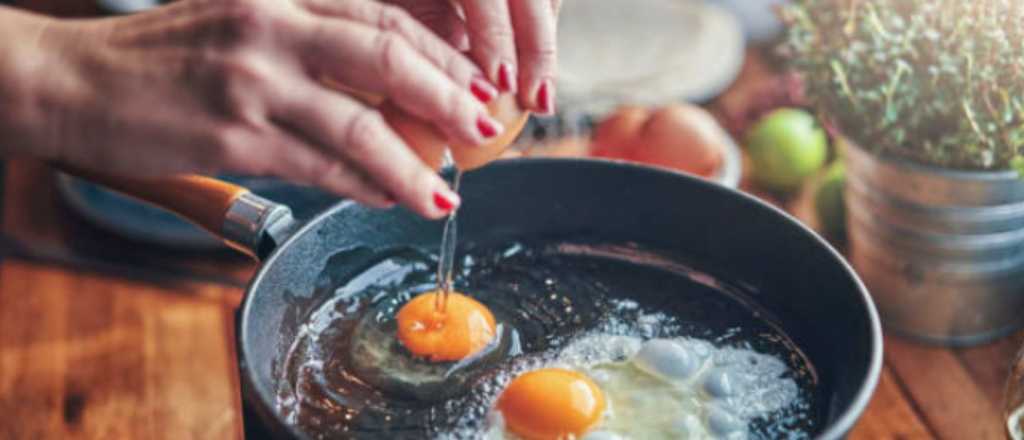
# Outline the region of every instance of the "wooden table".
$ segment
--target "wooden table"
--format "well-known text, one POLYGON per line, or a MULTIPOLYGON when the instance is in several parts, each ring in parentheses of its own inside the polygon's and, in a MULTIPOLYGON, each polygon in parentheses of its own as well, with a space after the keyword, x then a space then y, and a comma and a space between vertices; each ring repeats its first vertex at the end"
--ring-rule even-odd
MULTIPOLYGON (((241 299, 243 284, 255 267, 250 261, 228 255, 171 254, 112 237, 79 221, 59 202, 49 170, 29 162, 10 162, 3 183, 0 276, 0 439, 70 438, 109 439, 127 438, 207 439, 242 438, 243 432, 233 338, 233 311, 241 299)), ((1001 417, 1002 391, 1010 360, 1024 339, 1023 333, 985 346, 956 350, 920 346, 892 337, 886 337, 885 365, 875 397, 851 436, 855 439, 997 439, 1003 436, 1001 417)), ((76 2, 36 1, 36 9, 53 12, 76 2)), ((75 15, 91 15, 91 5, 70 10, 75 15)))

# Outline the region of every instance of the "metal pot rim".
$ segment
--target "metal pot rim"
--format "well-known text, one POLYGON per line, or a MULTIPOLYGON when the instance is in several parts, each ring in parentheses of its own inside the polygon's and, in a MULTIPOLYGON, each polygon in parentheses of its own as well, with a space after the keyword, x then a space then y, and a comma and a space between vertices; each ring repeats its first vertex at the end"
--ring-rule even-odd
POLYGON ((1021 180, 1021 175, 1017 171, 1009 169, 989 170, 978 170, 947 168, 934 165, 928 165, 912 161, 908 159, 892 155, 874 153, 862 147, 856 142, 844 135, 839 134, 836 138, 838 142, 861 154, 884 164, 903 169, 920 174, 935 175, 954 180, 986 182, 995 182, 1011 180, 1021 180))

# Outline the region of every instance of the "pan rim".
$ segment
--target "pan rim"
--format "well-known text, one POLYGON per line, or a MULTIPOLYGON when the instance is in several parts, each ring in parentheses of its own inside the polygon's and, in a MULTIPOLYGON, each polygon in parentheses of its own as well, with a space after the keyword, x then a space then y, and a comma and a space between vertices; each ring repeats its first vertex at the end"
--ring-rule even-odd
MULTIPOLYGON (((879 314, 867 288, 845 257, 823 238, 786 211, 741 191, 685 173, 659 167, 653 167, 620 160, 597 158, 518 158, 499 160, 489 166, 496 167, 548 166, 566 164, 584 165, 600 167, 623 167, 635 171, 687 180, 689 184, 694 184, 729 197, 738 197, 743 201, 774 213, 826 250, 834 261, 838 262, 848 277, 854 281, 869 324, 871 347, 868 369, 848 407, 814 438, 826 440, 841 439, 850 431, 866 409, 878 385, 883 361, 883 335, 879 314)), ((244 400, 250 403, 265 420, 270 417, 277 428, 286 430, 294 438, 304 439, 309 437, 293 425, 283 424, 274 409, 276 405, 272 400, 273 391, 253 380, 253 374, 248 365, 247 326, 251 309, 251 297, 284 250, 309 231, 339 211, 358 204, 349 200, 344 200, 326 209, 309 220, 294 232, 263 261, 260 267, 247 286, 236 324, 236 335, 237 353, 244 400)))

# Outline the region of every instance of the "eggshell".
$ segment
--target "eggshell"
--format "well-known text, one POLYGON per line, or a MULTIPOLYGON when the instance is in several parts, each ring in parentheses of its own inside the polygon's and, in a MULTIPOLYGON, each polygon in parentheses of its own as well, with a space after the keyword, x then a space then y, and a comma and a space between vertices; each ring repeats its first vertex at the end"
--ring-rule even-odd
POLYGON ((453 158, 457 166, 463 170, 472 170, 483 166, 498 158, 516 138, 522 130, 529 118, 529 112, 520 108, 514 94, 502 94, 493 100, 488 106, 489 114, 504 126, 504 132, 483 145, 477 146, 453 144, 451 148, 453 158))
POLYGON ((629 159, 629 153, 637 140, 641 130, 650 117, 651 111, 644 107, 626 105, 620 107, 608 117, 597 124, 593 134, 593 149, 592 154, 597 157, 621 159, 629 159))
POLYGON ((655 111, 641 130, 639 142, 631 153, 631 158, 639 162, 667 167, 707 177, 711 176, 721 165, 723 160, 725 136, 724 131, 710 114, 695 106, 678 104, 664 107, 655 111))
POLYGON ((442 133, 429 123, 406 113, 384 97, 349 87, 329 77, 325 76, 320 78, 321 83, 327 87, 345 93, 369 106, 376 107, 388 124, 419 157, 426 164, 433 169, 438 170, 443 164, 444 155, 447 148, 447 141, 442 133))
MULTIPOLYGON (((506 95, 498 96, 488 107, 489 113, 505 127, 505 132, 481 146, 456 144, 450 146, 454 161, 460 169, 467 170, 478 168, 500 157, 523 129, 530 115, 519 107, 514 95, 506 95)), ((431 123, 410 115, 399 108, 390 100, 379 105, 378 109, 387 122, 427 165, 436 170, 442 168, 445 151, 449 149, 449 143, 445 135, 431 123)))
POLYGON ((392 128, 419 157, 428 166, 435 170, 439 170, 443 166, 444 157, 448 144, 444 135, 430 123, 405 113, 394 104, 389 101, 381 104, 378 108, 385 120, 392 128))

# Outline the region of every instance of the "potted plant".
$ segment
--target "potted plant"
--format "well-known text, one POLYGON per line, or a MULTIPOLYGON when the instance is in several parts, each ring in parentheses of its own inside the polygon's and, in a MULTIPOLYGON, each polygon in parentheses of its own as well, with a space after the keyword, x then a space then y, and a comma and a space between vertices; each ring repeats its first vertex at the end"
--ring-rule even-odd
POLYGON ((950 344, 970 344, 998 337, 1024 324, 1024 146, 1024 3, 1017 0, 799 0, 781 11, 789 29, 780 52, 805 83, 807 97, 832 132, 847 169, 846 192, 849 259, 871 290, 889 329, 929 341, 950 344))

